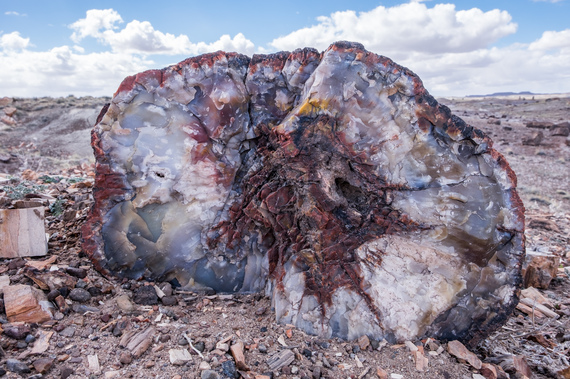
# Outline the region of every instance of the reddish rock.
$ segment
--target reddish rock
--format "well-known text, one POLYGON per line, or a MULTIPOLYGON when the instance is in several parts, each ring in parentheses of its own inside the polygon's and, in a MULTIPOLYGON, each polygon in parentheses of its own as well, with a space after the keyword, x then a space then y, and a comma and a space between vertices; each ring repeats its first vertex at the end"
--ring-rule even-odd
POLYGON ((16 113, 17 109, 13 107, 5 107, 3 110, 6 115, 6 116, 11 117, 16 113))
POLYGON ((48 372, 52 367, 54 362, 54 360, 50 358, 40 358, 33 361, 33 365, 36 371, 42 374, 44 374, 48 372))
POLYGON ((478 370, 482 368, 482 363, 480 359, 473 353, 466 348, 461 342, 457 341, 448 341, 448 352, 459 359, 467 362, 473 367, 478 370))
POLYGON ((541 129, 549 129, 555 125, 551 122, 541 121, 530 121, 532 122, 527 122, 526 127, 530 128, 541 129))
POLYGON ((553 278, 555 278, 558 272, 558 268, 560 263, 560 258, 554 255, 537 252, 527 252, 522 268, 523 286, 526 288, 531 287, 543 289, 547 289, 549 286, 553 278))
POLYGON ((551 129, 551 135, 554 136, 561 136, 566 137, 570 136, 570 122, 566 122, 560 124, 554 125, 551 129))
POLYGON ((487 379, 496 379, 498 378, 497 371, 494 365, 487 363, 482 363, 482 365, 480 371, 481 375, 482 375, 487 379))
POLYGON ((542 131, 538 131, 533 133, 530 137, 523 139, 522 144, 524 145, 535 146, 539 146, 541 143, 544 137, 544 135, 542 131))
POLYGON ((4 124, 11 125, 11 126, 16 124, 17 122, 15 119, 6 115, 2 115, 1 117, 0 115, 0 122, 3 122, 4 124))
POLYGON ((13 103, 13 99, 9 97, 3 97, 1 98, 0 99, 0 105, 1 107, 5 107, 12 104, 13 103))
POLYGON ((52 316, 51 310, 52 306, 47 299, 43 292, 30 286, 24 285, 12 285, 4 288, 4 303, 7 319, 11 322, 15 322, 40 323, 51 320, 52 316))

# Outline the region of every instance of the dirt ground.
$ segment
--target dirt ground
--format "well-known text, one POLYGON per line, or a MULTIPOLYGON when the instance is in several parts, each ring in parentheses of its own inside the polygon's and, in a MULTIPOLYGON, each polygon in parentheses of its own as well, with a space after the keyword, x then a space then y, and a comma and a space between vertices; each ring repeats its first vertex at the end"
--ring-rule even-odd
MULTIPOLYGON (((89 143, 90 129, 101 107, 109 98, 0 99, 0 117, 7 108, 12 115, 0 123, 0 208, 14 206, 18 199, 43 202, 46 213, 46 231, 49 236, 47 257, 0 259, 0 276, 8 276, 10 285, 47 286, 43 293, 51 299, 61 296, 64 304, 55 301, 53 321, 16 326, 8 322, 1 301, 0 316, 3 332, 0 336, 0 374, 7 378, 239 378, 394 378, 490 378, 492 374, 448 353, 446 343, 422 340, 405 345, 391 345, 383 341, 362 340, 348 342, 336 339, 324 340, 275 322, 270 300, 259 294, 237 295, 200 294, 172 289, 171 284, 121 280, 101 275, 82 252, 79 231, 92 204, 93 160, 89 143), (277 355, 292 358, 282 367, 271 370, 270 365, 277 355), (413 344, 427 360, 427 365, 421 368, 413 344), (190 353, 178 361, 174 360, 177 350, 190 353), (243 344, 244 364, 234 350, 241 350, 243 344)), ((554 136, 551 129, 528 128, 530 121, 557 124, 570 120, 570 96, 553 96, 439 99, 465 121, 489 134, 518 176, 518 189, 527 210, 527 252, 549 253, 560 258, 560 267, 569 266, 570 208, 570 150, 566 136, 554 136)), ((570 374, 562 371, 570 366, 570 280, 562 267, 548 288, 540 291, 550 302, 554 318, 516 310, 506 324, 472 350, 481 361, 508 372, 505 377, 522 378, 525 373, 535 378, 569 378, 570 374), (525 362, 531 372, 525 372, 525 362)))

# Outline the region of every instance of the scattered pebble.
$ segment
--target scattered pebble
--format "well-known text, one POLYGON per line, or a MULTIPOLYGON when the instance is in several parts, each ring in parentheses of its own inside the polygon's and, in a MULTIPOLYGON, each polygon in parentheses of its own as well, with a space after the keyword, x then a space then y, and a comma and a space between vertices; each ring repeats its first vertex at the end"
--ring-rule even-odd
POLYGON ((81 303, 85 303, 91 300, 92 297, 90 293, 86 290, 82 288, 75 288, 70 291, 69 296, 70 299, 81 303))

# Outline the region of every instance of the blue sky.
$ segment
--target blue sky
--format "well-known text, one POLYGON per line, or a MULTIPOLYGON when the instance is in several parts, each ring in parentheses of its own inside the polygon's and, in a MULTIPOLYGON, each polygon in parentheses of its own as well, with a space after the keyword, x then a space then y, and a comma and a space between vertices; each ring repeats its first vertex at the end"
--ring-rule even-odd
POLYGON ((146 69, 164 67, 190 56, 221 49, 252 54, 312 46, 322 50, 337 39, 359 40, 369 50, 389 57, 419 74, 428 90, 436 96, 459 96, 503 91, 570 92, 570 0, 380 1, 291 1, 284 3, 261 1, 238 2, 234 1, 138 2, 51 0, 53 1, 0 1, 0 96, 21 96, 112 95, 123 77, 146 69))

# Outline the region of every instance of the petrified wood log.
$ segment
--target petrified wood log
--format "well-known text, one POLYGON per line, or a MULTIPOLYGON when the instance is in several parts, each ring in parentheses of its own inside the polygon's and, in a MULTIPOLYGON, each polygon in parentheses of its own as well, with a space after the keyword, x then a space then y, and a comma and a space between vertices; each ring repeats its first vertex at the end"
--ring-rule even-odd
POLYGON ((524 209, 515 189, 517 179, 503 157, 493 149, 491 140, 437 103, 413 72, 354 43, 338 42, 321 54, 311 48, 249 58, 240 54, 219 52, 191 58, 165 69, 147 71, 125 79, 108 107, 104 108, 92 135, 97 164, 94 206, 84 230, 84 247, 101 270, 130 278, 177 279, 182 286, 226 292, 266 291, 272 297, 278 321, 292 324, 309 333, 353 339, 365 335, 397 342, 426 335, 474 343, 504 321, 518 302, 524 244, 524 209))

